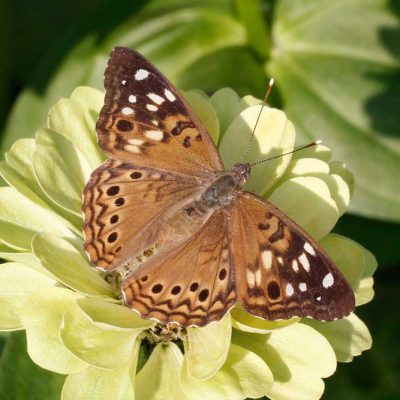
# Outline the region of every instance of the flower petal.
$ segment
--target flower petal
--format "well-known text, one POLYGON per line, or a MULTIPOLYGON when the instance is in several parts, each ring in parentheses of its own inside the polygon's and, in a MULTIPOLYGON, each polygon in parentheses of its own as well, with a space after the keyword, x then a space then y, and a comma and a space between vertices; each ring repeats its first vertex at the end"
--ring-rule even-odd
POLYGON ((240 99, 236 92, 230 88, 223 88, 218 90, 211 96, 210 101, 211 104, 214 109, 215 110, 219 120, 220 130, 220 141, 229 126, 236 116, 241 110, 240 99))
MULTIPOLYGON (((265 107, 259 119, 253 142, 248 157, 248 162, 254 162, 274 156, 293 147, 294 144, 295 132, 293 125, 282 111, 275 109, 265 107)), ((250 143, 250 138, 261 107, 257 105, 248 108, 241 112, 233 121, 227 130, 220 144, 220 152, 226 168, 232 168, 235 163, 242 161, 246 149, 250 143)), ((250 180, 246 185, 247 190, 263 193, 283 174, 290 161, 290 157, 284 157, 269 161, 264 167, 254 167, 252 171, 252 176, 250 180)))
POLYGON ((99 322, 94 322, 75 302, 64 314, 62 327, 60 331, 60 336, 63 343, 75 356, 93 366, 109 369, 116 368, 127 363, 131 357, 137 337, 142 328, 136 329, 121 328, 99 322))
POLYGON ((248 397, 253 398, 257 398, 267 394, 273 381, 272 373, 264 361, 255 353, 239 346, 232 344, 225 363, 219 371, 209 379, 205 380, 198 380, 190 376, 183 369, 182 382, 185 392, 191 400, 202 400, 206 399, 221 400, 240 400, 248 397))
POLYGON ((268 200, 291 218, 311 235, 316 240, 327 235, 337 222, 339 215, 338 209, 335 202, 330 195, 329 187, 322 179, 315 177, 296 177, 285 182, 274 190, 268 200))
POLYGON ((353 288, 357 287, 365 267, 366 261, 363 249, 358 243, 346 237, 336 234, 331 233, 319 241, 319 244, 323 247, 330 257, 343 273, 347 280, 353 288))
POLYGON ((49 112, 48 121, 48 128, 59 133, 76 146, 80 151, 90 165, 93 171, 103 161, 105 157, 98 145, 95 132, 95 124, 96 120, 104 101, 104 93, 89 87, 78 87, 72 94, 70 99, 61 99, 53 106, 49 112))
POLYGON ((178 346, 171 342, 159 344, 155 347, 144 367, 140 370, 136 377, 135 392, 135 400, 163 400, 167 399, 180 400, 192 400, 192 398, 186 396, 182 389, 180 378, 183 360, 183 356, 178 346))
POLYGON ((329 174, 329 166, 326 162, 316 158, 301 158, 299 159, 295 159, 290 162, 283 178, 286 180, 299 176, 317 176, 320 174, 329 174))
POLYGON ((86 368, 88 364, 78 359, 64 346, 59 337, 59 333, 63 315, 66 309, 75 303, 80 296, 72 291, 64 288, 42 288, 27 297, 20 311, 21 319, 26 330, 28 347, 28 352, 32 360, 41 367, 62 374, 68 374, 77 372, 86 368))
POLYGON ((8 248, 7 252, 0 252, 0 258, 10 261, 25 265, 39 273, 49 278, 54 279, 54 277, 48 270, 44 268, 40 262, 34 254, 25 252, 21 253, 10 252, 13 250, 8 248))
POLYGON ((47 232, 59 236, 72 238, 74 236, 58 216, 51 211, 36 204, 22 195, 13 188, 7 187, 0 187, 0 239, 9 246, 13 247, 19 250, 31 250, 31 241, 36 232, 47 232))
POLYGON ((68 376, 64 384, 61 397, 61 400, 107 400, 111 399, 116 400, 130 400, 134 399, 134 391, 130 377, 125 366, 109 370, 92 367, 90 367, 82 371, 68 376))
POLYGON ((114 326, 123 328, 142 329, 148 329, 155 325, 154 321, 142 318, 135 312, 127 307, 120 304, 111 303, 101 298, 84 298, 77 301, 82 310, 94 321, 103 323, 114 326))
POLYGON ((218 143, 219 131, 220 133, 219 125, 219 121, 216 113, 214 109, 206 99, 201 95, 195 91, 182 92, 184 97, 190 105, 194 110, 196 114, 204 125, 207 130, 210 134, 214 141, 214 143, 218 143))
POLYGON ((351 193, 349 187, 347 183, 340 175, 334 174, 330 174, 324 177, 324 182, 328 185, 332 199, 336 202, 337 208, 338 208, 339 216, 343 215, 349 205, 351 198, 351 193))
POLYGON ((24 329, 19 316, 20 309, 27 296, 37 289, 54 286, 56 281, 39 273, 28 267, 22 264, 16 263, 5 263, 0 265, 0 330, 7 330, 24 329))
POLYGON ((335 174, 341 176, 342 178, 347 184, 349 188, 351 196, 353 194, 355 185, 355 182, 353 174, 349 171, 344 163, 340 161, 334 161, 329 164, 330 168, 330 172, 331 174, 335 174))
POLYGON ((331 158, 331 150, 327 147, 321 144, 317 144, 317 145, 310 147, 307 148, 293 154, 292 159, 295 160, 305 158, 313 158, 318 159, 322 161, 329 162, 331 158))
POLYGON ((356 306, 365 304, 372 300, 374 296, 374 292, 373 287, 374 280, 372 276, 375 271, 377 267, 377 261, 373 254, 362 246, 360 246, 364 252, 365 260, 365 266, 364 271, 358 286, 355 290, 356 306))
POLYGON ((296 317, 288 320, 270 321, 261 319, 254 316, 239 307, 235 307, 231 312, 232 320, 232 326, 236 329, 238 329, 246 332, 259 333, 263 334, 268 333, 274 329, 278 329, 297 322, 301 319, 296 317))
POLYGON ((36 147, 34 155, 33 165, 36 177, 41 187, 48 197, 55 203, 62 208, 79 217, 82 215, 82 195, 83 189, 90 176, 92 169, 88 163, 73 144, 58 133, 45 129, 37 131, 36 138, 36 147))
POLYGON ((35 139, 22 139, 17 141, 5 155, 6 161, 0 161, 0 173, 9 185, 13 187, 19 192, 30 200, 43 207, 48 208, 56 212, 65 222, 68 227, 74 228, 81 225, 81 216, 77 217, 72 215, 59 207, 48 198, 38 183, 34 174, 33 167, 33 161, 36 144, 35 139))
POLYGON ((358 356, 364 351, 370 349, 372 345, 372 338, 366 325, 353 313, 343 319, 326 323, 315 320, 304 320, 304 323, 312 327, 325 336, 330 343, 335 352, 338 361, 343 362, 349 362, 353 360, 354 356, 358 356))
POLYGON ((271 369, 273 375, 274 383, 267 393, 268 398, 281 400, 314 399, 319 399, 324 389, 324 384, 321 378, 329 376, 336 370, 336 359, 335 354, 327 339, 315 330, 301 323, 297 323, 284 328, 275 330, 269 335, 254 334, 235 330, 232 337, 234 343, 258 354, 267 364, 271 369))
POLYGON ((90 367, 80 372, 68 376, 62 390, 61 400, 115 400, 134 400, 134 393, 133 382, 138 356, 138 349, 141 344, 137 341, 132 355, 128 365, 124 365, 118 368, 112 369, 102 369, 94 367, 90 367))
POLYGON ((32 241, 32 248, 34 253, 49 272, 68 287, 84 294, 95 295, 114 296, 111 287, 89 263, 87 259, 69 242, 59 237, 48 234, 37 234, 32 241))
POLYGON ((35 148, 35 139, 21 139, 14 143, 9 151, 5 153, 5 161, 0 161, 0 174, 9 185, 12 186, 29 199, 43 206, 48 206, 48 199, 44 194, 37 182, 32 169, 33 156, 35 148))
POLYGON ((221 320, 210 324, 202 328, 187 328, 187 340, 185 348, 185 356, 187 372, 195 378, 200 379, 206 379, 212 376, 224 363, 226 359, 230 344, 231 334, 232 329, 230 315, 228 314, 221 320))

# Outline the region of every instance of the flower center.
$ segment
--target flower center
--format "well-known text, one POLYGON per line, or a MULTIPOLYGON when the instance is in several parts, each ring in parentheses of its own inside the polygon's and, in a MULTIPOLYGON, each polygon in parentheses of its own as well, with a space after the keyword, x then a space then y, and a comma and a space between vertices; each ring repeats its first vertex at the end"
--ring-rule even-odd
POLYGON ((180 325, 176 323, 171 323, 165 324, 159 323, 151 328, 141 333, 143 340, 147 340, 150 344, 154 344, 181 341, 186 337, 187 333, 185 328, 180 325))

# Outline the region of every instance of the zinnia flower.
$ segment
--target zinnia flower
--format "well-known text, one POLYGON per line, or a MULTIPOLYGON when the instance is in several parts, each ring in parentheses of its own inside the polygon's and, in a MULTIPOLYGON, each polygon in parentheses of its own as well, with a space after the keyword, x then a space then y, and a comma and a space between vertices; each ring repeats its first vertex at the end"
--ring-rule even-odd
MULTIPOLYGON (((9 186, 0 188, 0 257, 8 261, 0 266, 0 330, 26 330, 29 356, 41 367, 67 376, 62 393, 62 399, 135 399, 140 400, 163 399, 240 399, 266 396, 272 399, 318 399, 324 391, 323 379, 334 373, 337 361, 348 362, 372 345, 367 326, 354 314, 330 323, 298 318, 274 322, 258 319, 236 307, 220 321, 201 328, 166 327, 142 318, 123 305, 104 275, 91 266, 83 249, 81 203, 82 191, 91 173, 105 158, 96 142, 95 123, 104 98, 103 92, 81 86, 73 92, 70 99, 61 99, 49 112, 47 128, 37 131, 35 139, 23 139, 15 143, 0 164, 1 175, 9 186)), ((372 254, 350 239, 330 232, 349 204, 354 185, 353 177, 342 162, 331 161, 331 153, 327 147, 318 146, 254 167, 247 188, 262 195, 292 218, 317 240, 345 275, 355 292, 357 306, 366 303, 373 298, 372 276, 377 264, 372 254)), ((250 96, 240 98, 232 89, 221 89, 209 98, 203 92, 195 91, 185 94, 219 147, 226 169, 241 161, 259 110, 260 101, 250 96)), ((295 129, 282 111, 266 107, 263 111, 248 159, 254 162, 292 150, 295 143, 295 129)))

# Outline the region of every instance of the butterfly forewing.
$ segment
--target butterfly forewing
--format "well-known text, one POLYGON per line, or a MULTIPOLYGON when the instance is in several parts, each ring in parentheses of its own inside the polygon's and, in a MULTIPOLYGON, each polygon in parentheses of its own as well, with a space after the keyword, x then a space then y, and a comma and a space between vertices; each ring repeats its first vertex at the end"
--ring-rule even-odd
POLYGON ((126 48, 117 47, 112 51, 105 74, 105 83, 106 93, 104 106, 101 111, 96 127, 101 148, 112 158, 133 162, 134 164, 195 175, 202 175, 209 171, 223 170, 223 164, 216 148, 209 134, 173 85, 152 65, 142 56, 136 52, 126 48))
POLYGON ((212 321, 219 320, 232 308, 236 301, 235 285, 233 265, 233 256, 231 252, 225 213, 221 210, 217 210, 197 233, 177 249, 167 254, 160 254, 150 259, 127 277, 123 285, 123 290, 126 303, 146 318, 153 318, 164 323, 176 322, 184 326, 203 326, 212 321))
POLYGON ((157 240, 166 216, 177 209, 182 208, 182 203, 200 188, 198 180, 190 176, 144 167, 138 167, 126 162, 109 159, 93 172, 84 192, 83 212, 85 217, 84 226, 85 241, 84 246, 89 255, 92 262, 98 267, 106 270, 110 270, 130 260, 151 245, 157 240))
POLYGON ((348 283, 323 250, 309 235, 285 215, 265 200, 247 192, 242 192, 233 210, 234 250, 235 258, 236 282, 238 298, 243 308, 252 314, 270 320, 291 318, 295 316, 308 317, 329 321, 348 315, 354 308, 354 295, 348 283))

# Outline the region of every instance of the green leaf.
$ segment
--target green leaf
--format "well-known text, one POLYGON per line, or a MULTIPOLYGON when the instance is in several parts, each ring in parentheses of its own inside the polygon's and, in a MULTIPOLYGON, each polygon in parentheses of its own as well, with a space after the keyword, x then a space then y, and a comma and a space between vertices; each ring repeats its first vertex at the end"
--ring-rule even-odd
POLYGON ((142 328, 122 328, 94 321, 80 308, 78 304, 74 304, 65 311, 62 326, 60 330, 60 336, 63 343, 72 354, 90 365, 101 368, 112 369, 117 368, 128 363, 132 355, 137 337, 142 328))
POLYGON ((364 351, 370 349, 372 345, 372 339, 367 327, 355 314, 350 314, 349 316, 337 321, 329 322, 323 322, 315 320, 303 320, 304 323, 312 327, 322 334, 330 343, 335 352, 338 361, 343 362, 349 362, 353 360, 354 356, 358 356, 364 351))
POLYGON ((329 376, 336 370, 336 359, 334 351, 325 337, 312 328, 301 323, 297 323, 281 329, 277 329, 268 335, 255 334, 235 330, 232 337, 232 342, 259 355, 272 370, 274 384, 266 393, 269 398, 282 400, 313 399, 319 399, 325 387, 321 378, 329 376))
POLYGON ((90 264, 88 260, 69 242, 57 236, 46 234, 38 234, 33 238, 32 245, 33 252, 47 270, 55 277, 65 285, 79 292, 93 296, 114 296, 110 286, 90 264))
MULTIPOLYGON (((259 120, 251 146, 247 160, 253 162, 265 159, 280 154, 285 150, 292 148, 294 144, 295 134, 294 127, 283 112, 276 109, 268 108, 264 108, 259 120)), ((219 147, 222 158, 227 169, 232 168, 234 164, 243 159, 246 149, 250 143, 250 139, 260 110, 260 106, 256 105, 247 108, 238 115, 231 123, 223 137, 219 147)), ((283 157, 275 160, 271 160, 264 168, 253 168, 251 180, 246 184, 246 189, 260 193, 265 192, 284 172, 287 166, 290 161, 290 157, 283 157)))
POLYGON ((317 240, 327 235, 332 229, 338 220, 339 212, 335 201, 333 200, 328 186, 323 179, 315 177, 308 176, 302 177, 292 178, 276 188, 268 198, 268 200, 291 218, 311 235, 315 239, 317 240))
POLYGON ((20 316, 26 331, 28 346, 27 345, 29 355, 34 362, 43 368, 62 374, 68 374, 80 371, 88 367, 88 364, 75 357, 64 345, 61 341, 59 334, 62 323, 64 312, 75 303, 80 296, 70 290, 61 288, 43 288, 28 296, 23 306, 20 310, 20 316))
POLYGON ((57 215, 51 211, 36 204, 22 195, 13 188, 3 186, 0 190, 0 239, 6 244, 19 250, 30 250, 32 237, 38 232, 47 232, 54 235, 71 238, 74 236, 57 215))
POLYGON ((355 213, 376 218, 400 221, 400 186, 397 181, 400 168, 400 148, 398 131, 397 102, 399 88, 398 81, 400 64, 396 52, 392 51, 398 41, 398 35, 388 33, 397 31, 398 17, 392 13, 385 0, 332 2, 328 0, 313 2, 283 0, 278 2, 275 10, 273 31, 274 47, 271 52, 271 59, 267 65, 268 72, 276 78, 286 111, 304 137, 321 138, 334 151, 335 157, 344 161, 354 173, 357 184, 350 208, 355 213))
POLYGON ((85 185, 89 178, 92 171, 90 166, 74 145, 56 132, 46 129, 40 129, 36 135, 36 145, 33 162, 33 166, 36 178, 42 189, 50 199, 60 207, 79 217, 82 217, 82 193, 85 185))
POLYGON ((135 400, 145 400, 149 399, 156 400, 172 399, 177 400, 192 400, 192 398, 186 396, 183 391, 180 380, 182 366, 183 360, 183 356, 178 346, 171 342, 163 344, 158 344, 154 349, 145 365, 136 376, 135 395, 135 400))
POLYGON ((33 363, 26 351, 26 343, 25 332, 16 332, 8 336, 0 361, 0 398, 4 400, 59 400, 62 386, 64 382, 64 376, 42 369, 33 363))
POLYGON ((5 263, 0 265, 0 330, 8 330, 23 329, 19 314, 21 308, 27 296, 37 289, 54 286, 55 280, 45 276, 22 264, 14 263, 5 263))
POLYGON ((201 328, 192 327, 187 329, 187 340, 185 343, 185 359, 188 374, 198 379, 206 379, 211 377, 219 370, 226 359, 229 350, 232 327, 229 314, 221 320, 210 324, 201 328))
POLYGON ((191 400, 200 400, 209 399, 222 400, 226 399, 233 400, 240 400, 247 397, 256 398, 268 393, 273 382, 272 374, 266 363, 256 354, 241 347, 232 344, 225 363, 220 370, 209 379, 205 380, 198 380, 191 377, 183 371, 182 380, 185 392, 191 400))

